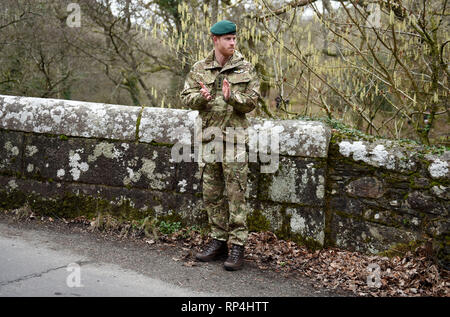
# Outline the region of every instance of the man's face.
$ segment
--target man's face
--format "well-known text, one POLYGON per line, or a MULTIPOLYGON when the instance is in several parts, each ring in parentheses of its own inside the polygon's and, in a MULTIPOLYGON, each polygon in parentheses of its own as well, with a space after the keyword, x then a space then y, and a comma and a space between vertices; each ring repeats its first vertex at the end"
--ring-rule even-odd
POLYGON ((233 55, 235 49, 236 41, 236 35, 233 35, 229 34, 231 35, 215 36, 213 37, 215 49, 217 50, 223 55, 227 57, 233 55))

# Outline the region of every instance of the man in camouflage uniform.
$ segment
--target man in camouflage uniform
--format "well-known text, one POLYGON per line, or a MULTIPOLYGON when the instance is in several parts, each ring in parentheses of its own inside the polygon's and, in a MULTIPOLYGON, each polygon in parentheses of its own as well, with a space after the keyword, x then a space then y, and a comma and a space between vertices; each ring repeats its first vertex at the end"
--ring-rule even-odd
MULTIPOLYGON (((213 25, 210 30, 214 44, 214 48, 205 59, 195 63, 187 77, 181 96, 183 103, 191 109, 198 110, 202 122, 203 140, 203 148, 215 141, 205 137, 205 131, 212 127, 220 129, 225 142, 228 126, 244 133, 249 124, 245 115, 256 107, 259 94, 259 80, 253 66, 235 49, 236 39, 236 25, 230 21, 224 20, 213 25)), ((202 252, 197 254, 196 258, 201 261, 211 261, 228 253, 227 242, 231 243, 231 250, 223 266, 228 270, 237 270, 243 267, 244 247, 248 237, 247 220, 248 211, 246 206, 245 195, 247 185, 248 161, 244 148, 244 159, 238 159, 235 155, 230 162, 227 156, 220 161, 206 162, 203 171, 203 198, 211 227, 211 234, 212 240, 202 252)))

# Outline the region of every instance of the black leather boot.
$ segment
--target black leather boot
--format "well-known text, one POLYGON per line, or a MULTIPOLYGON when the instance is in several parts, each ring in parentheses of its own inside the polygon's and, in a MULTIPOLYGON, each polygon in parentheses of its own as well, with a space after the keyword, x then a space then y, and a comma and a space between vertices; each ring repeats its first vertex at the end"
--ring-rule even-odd
POLYGON ((237 245, 233 244, 231 250, 227 259, 224 263, 224 266, 226 270, 230 271, 234 271, 242 269, 243 265, 244 255, 244 246, 237 245))
POLYGON ((222 241, 214 239, 212 239, 212 241, 208 243, 208 244, 202 252, 196 254, 196 259, 203 262, 213 261, 221 256, 226 255, 228 250, 227 243, 226 241, 222 241))

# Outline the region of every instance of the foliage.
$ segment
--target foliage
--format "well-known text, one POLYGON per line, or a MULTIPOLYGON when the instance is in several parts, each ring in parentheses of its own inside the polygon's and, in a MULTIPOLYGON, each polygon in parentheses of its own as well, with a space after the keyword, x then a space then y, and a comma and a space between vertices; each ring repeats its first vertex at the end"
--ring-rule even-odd
MULTIPOLYGON (((448 82, 446 39, 448 35, 448 23, 443 18, 447 1, 428 1, 426 6, 418 6, 416 1, 372 1, 369 7, 369 1, 342 1, 338 9, 333 10, 330 6, 320 12, 314 1, 297 1, 298 5, 310 2, 315 14, 312 20, 306 22, 301 15, 302 7, 288 7, 282 10, 273 10, 274 5, 268 1, 262 0, 262 12, 252 25, 262 24, 267 40, 261 44, 268 48, 266 56, 273 59, 272 79, 279 88, 281 100, 293 99, 306 105, 305 114, 312 105, 322 108, 328 118, 340 118, 371 134, 384 135, 399 138, 403 132, 414 132, 418 141, 429 144, 429 134, 436 122, 437 116, 447 114, 448 82)), ((288 102, 282 102, 281 108, 287 108, 288 102)))
MULTIPOLYGON (((239 49, 258 69, 263 80, 263 96, 275 98, 276 106, 275 112, 279 117, 288 118, 299 115, 298 109, 305 115, 311 115, 319 109, 330 119, 340 119, 369 134, 399 138, 407 136, 430 145, 430 136, 438 121, 445 125, 448 96, 448 19, 445 20, 447 1, 429 1, 420 5, 418 1, 406 0, 402 1, 392 0, 365 1, 347 0, 332 6, 330 1, 279 1, 260 0, 256 1, 241 1, 228 5, 222 4, 217 19, 228 18, 238 23, 239 49), (313 11, 312 17, 305 17, 306 8, 313 11), (319 10, 318 3, 323 3, 323 9, 319 10)), ((153 20, 153 35, 178 55, 182 65, 191 65, 205 56, 211 47, 208 31, 211 24, 212 13, 206 2, 189 1, 178 4, 181 28, 174 29, 170 23, 153 20)))
POLYGON ((59 98, 77 98, 85 100, 141 106, 181 107, 178 96, 186 76, 193 64, 206 56, 213 47, 208 28, 217 20, 226 19, 234 21, 238 27, 238 49, 256 67, 261 79, 261 105, 269 117, 289 119, 301 116, 324 116, 331 120, 340 120, 350 127, 371 135, 400 139, 411 138, 423 144, 448 144, 448 125, 450 118, 448 107, 448 69, 449 39, 448 0, 226 0, 187 0, 80 0, 82 27, 72 28, 67 26, 69 0, 42 1, 26 0, 4 0, 0 12, 0 31, 2 35, 0 46, 0 93, 7 94, 59 98))
POLYGON ((173 222, 167 221, 167 222, 163 220, 164 221, 160 221, 158 226, 159 230, 162 234, 172 234, 180 230, 181 228, 181 222, 173 222))

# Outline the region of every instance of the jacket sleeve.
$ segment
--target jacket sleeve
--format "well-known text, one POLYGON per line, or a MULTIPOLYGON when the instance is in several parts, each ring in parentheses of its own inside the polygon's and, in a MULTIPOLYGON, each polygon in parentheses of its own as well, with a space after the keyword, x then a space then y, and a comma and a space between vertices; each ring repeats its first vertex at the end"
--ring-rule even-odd
POLYGON ((183 105, 188 107, 194 110, 201 110, 205 107, 208 102, 200 93, 201 86, 200 85, 195 78, 196 71, 195 68, 195 64, 192 69, 187 76, 185 81, 184 88, 181 93, 180 96, 183 105))
POLYGON ((231 86, 231 94, 229 100, 228 98, 228 103, 236 110, 242 113, 246 113, 250 112, 255 109, 257 105, 260 92, 260 82, 258 76, 254 67, 252 67, 250 71, 250 75, 251 79, 248 84, 246 88, 245 92, 242 92, 235 90, 231 86))

